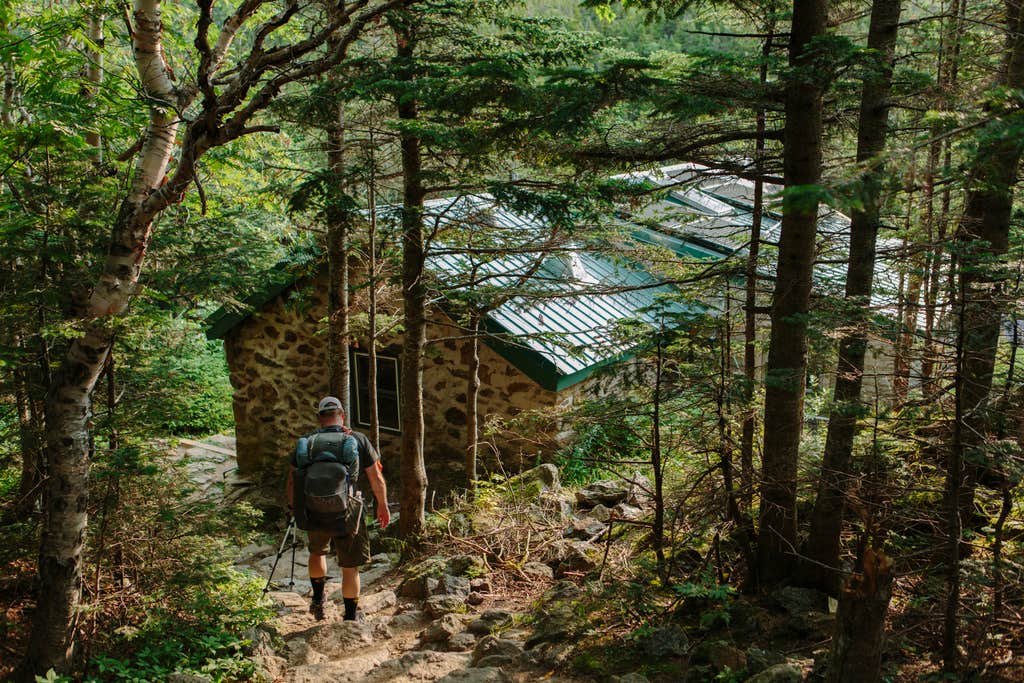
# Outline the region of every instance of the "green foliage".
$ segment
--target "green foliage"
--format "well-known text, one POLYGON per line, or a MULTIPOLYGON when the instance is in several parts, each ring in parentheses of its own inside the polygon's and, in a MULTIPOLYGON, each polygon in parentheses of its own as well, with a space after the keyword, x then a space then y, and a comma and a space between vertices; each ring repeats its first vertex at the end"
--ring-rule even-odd
POLYGON ((643 446, 635 431, 623 420, 587 424, 578 432, 575 439, 555 456, 555 463, 559 468, 561 478, 567 485, 584 485, 605 476, 616 460, 644 458, 643 446))
POLYGON ((164 603, 170 595, 158 594, 151 599, 157 606, 138 629, 129 629, 110 643, 110 651, 118 653, 95 657, 90 664, 88 681, 120 681, 127 682, 164 680, 172 673, 185 673, 205 676, 215 683, 252 680, 254 665, 246 656, 242 632, 267 620, 273 613, 262 593, 261 580, 240 574, 225 567, 218 576, 198 585, 171 583, 166 588, 174 593, 175 601, 164 603))

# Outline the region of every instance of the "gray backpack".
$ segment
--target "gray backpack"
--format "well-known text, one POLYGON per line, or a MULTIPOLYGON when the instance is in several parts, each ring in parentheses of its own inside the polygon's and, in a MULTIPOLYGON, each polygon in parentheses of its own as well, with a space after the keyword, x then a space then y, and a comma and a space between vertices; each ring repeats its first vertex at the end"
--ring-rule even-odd
POLYGON ((356 533, 362 516, 362 500, 355 495, 355 485, 358 477, 359 463, 358 442, 354 436, 341 432, 318 432, 306 437, 300 438, 296 447, 294 478, 294 512, 297 528, 309 531, 329 532, 336 536, 347 536, 356 533))

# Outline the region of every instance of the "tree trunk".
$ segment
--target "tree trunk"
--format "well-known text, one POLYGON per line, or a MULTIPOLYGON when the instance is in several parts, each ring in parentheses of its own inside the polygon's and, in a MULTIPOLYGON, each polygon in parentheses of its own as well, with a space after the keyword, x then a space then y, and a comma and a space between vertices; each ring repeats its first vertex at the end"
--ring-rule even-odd
POLYGON ((368 233, 368 333, 369 337, 368 358, 368 393, 370 429, 370 437, 376 451, 380 454, 380 437, 377 366, 377 306, 378 302, 377 281, 377 244, 376 181, 373 134, 371 130, 369 141, 370 145, 370 175, 368 189, 369 228, 368 233))
POLYGON ((329 393, 339 398, 351 425, 349 330, 349 283, 348 246, 352 215, 345 192, 344 146, 344 107, 339 102, 336 106, 335 120, 327 127, 327 157, 331 182, 325 214, 327 225, 328 275, 328 359, 329 393))
MULTIPOLYGON (((402 245, 402 289, 405 330, 403 347, 401 388, 402 426, 400 522, 400 535, 413 543, 423 535, 427 479, 423 451, 424 427, 422 397, 422 360, 426 336, 426 286, 424 280, 425 251, 423 221, 425 191, 423 186, 421 141, 418 136, 403 128, 400 137, 403 178, 402 245)), ((406 24, 396 30, 398 64, 404 81, 412 83, 415 42, 412 27, 406 24)), ((417 102, 409 94, 399 98, 398 115, 401 122, 414 122, 418 117, 417 102)), ((403 15, 400 20, 407 21, 409 15, 403 15)))
MULTIPOLYGON (((840 337, 835 386, 817 495, 805 552, 814 568, 805 572, 805 581, 833 593, 839 589, 839 554, 845 497, 851 470, 851 457, 859 419, 864 412, 860 399, 866 350, 879 218, 879 196, 884 168, 873 165, 863 176, 865 201, 864 210, 853 212, 844 309, 850 317, 848 330, 840 337)), ((880 68, 874 77, 864 83, 860 108, 857 159, 860 164, 872 163, 884 150, 888 128, 888 105, 891 89, 892 66, 900 12, 900 0, 874 0, 867 44, 878 56, 880 68)))
POLYGON ((813 56, 806 50, 811 41, 825 32, 827 13, 825 0, 794 0, 789 56, 789 62, 796 72, 786 87, 786 120, 784 138, 784 178, 788 193, 784 200, 776 283, 771 314, 771 333, 767 366, 758 553, 759 579, 770 583, 789 576, 796 542, 796 479, 798 454, 803 421, 803 400, 806 366, 806 333, 814 255, 818 203, 814 187, 819 183, 821 168, 822 101, 823 85, 814 78, 813 56))
MULTIPOLYGON (((21 451, 21 472, 17 498, 5 516, 5 523, 12 521, 25 519, 34 509, 43 478, 42 473, 41 425, 37 421, 32 406, 31 389, 27 377, 30 372, 18 365, 14 367, 13 377, 15 400, 19 430, 19 443, 21 451)), ((19 339, 15 345, 24 348, 19 339)))
MULTIPOLYGON (((756 380, 757 300, 759 280, 758 268, 763 212, 764 182, 761 177, 764 162, 766 115, 762 106, 756 113, 755 168, 756 178, 754 184, 751 233, 745 272, 744 359, 744 402, 746 411, 741 430, 740 476, 741 486, 740 496, 745 512, 752 508, 754 482, 753 454, 756 428, 756 408, 753 403, 756 380)), ((765 87, 768 77, 768 62, 771 52, 774 33, 774 22, 767 26, 767 36, 762 48, 760 71, 760 83, 765 87)))
MULTIPOLYGON (((980 137, 964 209, 956 236, 961 256, 963 302, 962 307, 963 353, 962 380, 959 385, 963 402, 964 481, 960 498, 961 524, 975 525, 974 486, 985 460, 984 447, 988 436, 995 426, 989 407, 995 362, 1002 321, 1008 309, 1006 288, 1007 272, 1002 262, 1009 245, 1010 220, 1018 167, 1024 147, 1024 139, 1006 126, 1020 125, 1024 115, 1015 108, 1004 118, 998 117, 990 124, 988 134, 980 137)), ((1024 0, 1006 0, 1007 39, 1006 50, 998 85, 1014 90, 1024 88, 1024 0)))
MULTIPOLYGON (((474 308, 470 314, 469 323, 470 343, 466 401, 467 411, 467 443, 465 461, 467 488, 471 496, 475 493, 476 483, 478 477, 477 470, 478 444, 479 438, 479 417, 478 412, 479 395, 481 384, 479 373, 480 363, 480 356, 479 352, 480 340, 479 336, 481 313, 474 308)), ((475 280, 475 270, 471 280, 475 280)))
POLYGON ((831 661, 827 679, 831 683, 845 683, 855 681, 867 683, 881 680, 881 659, 885 620, 891 597, 891 588, 893 579, 891 559, 879 550, 869 548, 864 554, 861 571, 851 575, 840 594, 838 611, 836 617, 836 631, 832 642, 831 661))
POLYGON ((152 220, 161 207, 147 201, 163 180, 179 126, 177 113, 167 105, 174 100, 174 88, 169 79, 162 52, 160 12, 157 0, 137 0, 134 7, 135 29, 133 37, 137 66, 144 86, 156 104, 151 111, 146 140, 138 160, 132 186, 119 211, 112 230, 111 247, 102 272, 93 289, 85 316, 84 334, 73 341, 52 379, 46 402, 46 448, 49 457, 38 571, 41 590, 26 655, 18 674, 21 680, 29 680, 51 668, 67 673, 72 663, 82 582, 82 550, 85 534, 89 493, 89 430, 92 390, 105 365, 114 333, 108 319, 123 312, 137 283, 143 258, 151 236, 152 220))

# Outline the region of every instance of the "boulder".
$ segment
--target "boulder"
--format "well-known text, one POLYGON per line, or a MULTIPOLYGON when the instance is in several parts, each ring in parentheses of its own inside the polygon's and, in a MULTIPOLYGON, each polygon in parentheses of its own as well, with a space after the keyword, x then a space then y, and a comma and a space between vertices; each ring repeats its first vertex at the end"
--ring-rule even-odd
POLYGON ((422 610, 411 610, 394 616, 390 618, 389 625, 395 629, 401 629, 417 627, 421 625, 423 621, 427 619, 427 615, 422 610))
POLYGON ((611 517, 611 510, 604 505, 599 503, 589 510, 587 516, 602 523, 607 523, 611 517))
POLYGON ((473 621, 468 625, 467 630, 471 633, 479 635, 487 635, 498 629, 506 627, 512 624, 513 620, 513 614, 507 610, 499 609, 491 609, 483 612, 480 617, 473 621))
POLYGON ((743 651, 727 643, 720 641, 705 641, 696 648, 692 658, 694 662, 710 664, 717 673, 728 669, 734 673, 747 669, 747 657, 743 651))
MULTIPOLYGON (((397 595, 392 591, 388 590, 384 590, 359 597, 359 608, 365 614, 374 614, 386 609, 393 607, 397 604, 397 595)), ((332 597, 339 602, 343 599, 340 591, 335 593, 332 597)))
POLYGON ((399 596, 417 599, 422 599, 434 594, 437 590, 439 583, 439 579, 429 576, 417 576, 404 580, 399 588, 399 596))
POLYGON ((770 597, 774 603, 791 615, 801 614, 812 611, 827 612, 828 608, 828 595, 815 589, 786 586, 772 592, 770 597))
POLYGON ((785 662, 785 658, 780 654, 750 646, 745 652, 747 663, 747 670, 751 675, 759 673, 772 666, 785 662))
POLYGON ((479 592, 473 591, 466 597, 466 604, 475 606, 481 604, 486 601, 485 595, 479 592))
POLYGON ((445 573, 457 576, 463 576, 471 578, 480 577, 485 575, 489 572, 489 568, 485 560, 481 556, 467 554, 452 557, 447 562, 445 570, 439 576, 445 573))
POLYGON ((464 597, 468 596, 471 591, 471 583, 469 579, 462 576, 457 576, 450 574, 446 574, 441 577, 435 590, 436 594, 454 595, 464 597))
POLYGON ((471 650, 475 647, 477 639, 475 635, 466 631, 455 634, 451 636, 448 642, 448 649, 452 651, 462 652, 471 650))
POLYGON ((505 657, 510 661, 521 654, 523 651, 523 646, 521 642, 503 638, 492 635, 487 635, 480 639, 476 645, 472 653, 471 662, 475 665, 479 663, 486 658, 493 657, 505 657))
POLYGON ((588 516, 584 516, 580 518, 573 519, 563 532, 563 535, 568 538, 574 538, 586 541, 590 541, 595 538, 601 536, 607 529, 607 525, 588 516))
POLYGON ((612 676, 612 683, 650 683, 647 677, 637 672, 632 672, 618 676, 612 676))
POLYGON ((486 668, 473 668, 462 670, 457 670, 445 676, 437 681, 437 683, 510 683, 512 679, 499 668, 491 667, 486 668))
POLYGON ((470 580, 470 587, 472 591, 483 593, 491 593, 491 584, 488 578, 475 578, 470 580))
POLYGON ((432 595, 425 601, 424 606, 426 613, 432 618, 438 618, 442 615, 458 611, 464 607, 465 603, 465 598, 461 596, 447 595, 432 595))
POLYGON ((524 471, 510 478, 508 484, 520 489, 525 489, 528 495, 539 496, 542 492, 549 491, 557 492, 561 488, 558 468, 552 464, 543 464, 524 471))
POLYGON ((287 642, 287 655, 289 666, 315 665, 326 661, 327 657, 321 653, 315 651, 304 638, 295 638, 287 642))
POLYGON ((631 521, 636 521, 642 519, 643 515, 643 511, 641 508, 630 505, 627 503, 620 503, 612 509, 616 519, 631 521))
POLYGON ((330 657, 338 657, 374 641, 372 626, 368 623, 357 621, 340 621, 342 622, 327 623, 314 629, 308 639, 309 644, 313 649, 330 657))
POLYGON ((591 483, 587 487, 576 492, 576 501, 579 508, 589 509, 599 504, 607 506, 613 506, 626 500, 629 491, 627 485, 620 480, 607 479, 591 483))
POLYGON ((211 683, 211 679, 205 676, 188 673, 172 673, 167 679, 167 683, 211 683))
POLYGON ((789 662, 778 664, 769 667, 763 671, 747 679, 747 683, 801 683, 804 679, 802 668, 789 662))
POLYGON ((425 629, 421 635, 421 640, 426 643, 446 643, 456 634, 463 630, 463 622, 459 617, 453 614, 445 614, 433 622, 425 629))
POLYGON ((596 552, 591 544, 581 541, 560 540, 552 544, 550 552, 557 564, 556 575, 563 576, 568 572, 588 572, 597 566, 596 558, 591 557, 591 553, 596 552))
POLYGON ((626 483, 627 487, 627 495, 625 501, 629 505, 641 508, 651 506, 654 500, 653 496, 654 486, 648 477, 639 472, 634 472, 626 483))
POLYGON ((527 562, 522 568, 522 572, 529 577, 545 580, 553 580, 554 576, 554 572, 548 565, 538 562, 527 562))
POLYGON ((642 652, 650 657, 658 659, 671 656, 678 657, 686 654, 688 643, 688 639, 682 628, 675 624, 668 624, 656 628, 637 638, 638 645, 642 652))

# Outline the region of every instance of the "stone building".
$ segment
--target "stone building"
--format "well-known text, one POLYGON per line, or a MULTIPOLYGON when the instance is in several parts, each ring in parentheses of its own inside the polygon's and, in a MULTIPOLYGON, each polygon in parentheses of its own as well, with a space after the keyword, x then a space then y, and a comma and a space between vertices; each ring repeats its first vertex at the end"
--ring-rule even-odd
MULTIPOLYGON (((476 265, 496 287, 526 275, 543 283, 545 297, 533 300, 514 296, 489 312, 485 320, 486 336, 480 346, 480 423, 501 424, 527 411, 556 413, 585 395, 597 395, 611 387, 608 368, 627 373, 632 350, 615 332, 622 319, 639 320, 655 326, 665 319, 685 320, 685 314, 726 308, 720 300, 697 306, 665 300, 665 294, 680 292, 656 265, 656 254, 697 263, 743 257, 751 220, 752 184, 735 178, 705 177, 700 167, 686 164, 636 176, 641 182, 666 188, 661 200, 620 221, 627 257, 614 257, 581 243, 556 255, 517 253, 476 265)), ((208 337, 224 339, 233 390, 239 468, 244 472, 280 470, 298 434, 314 428, 316 401, 327 392, 326 272, 294 278, 286 273, 248 299, 243 310, 223 308, 208 319, 208 337)), ((432 480, 447 477, 460 482, 467 435, 465 412, 470 342, 443 298, 430 304, 424 372, 425 457, 432 480)), ((378 339, 378 401, 381 419, 381 449, 386 468, 396 471, 400 447, 399 334, 378 339)), ((435 200, 427 205, 427 220, 450 221, 454 214, 506 230, 521 247, 544 233, 544 223, 511 213, 488 196, 435 200)), ((845 217, 835 214, 821 217, 822 265, 816 268, 817 290, 827 295, 841 292, 844 271, 834 264, 844 248, 845 217)), ((512 429, 497 429, 491 440, 494 450, 482 449, 512 469, 550 453, 551 441, 538 442, 512 429)), ((367 340, 356 333, 352 350, 351 426, 365 431, 368 426, 367 340)), ((457 295, 459 279, 471 266, 455 249, 441 249, 428 260, 428 270, 442 290, 457 295)), ((883 339, 869 354, 867 392, 890 392, 891 361, 883 339)), ((762 229, 767 244, 777 240, 779 216, 765 211, 762 229)), ((382 306, 397 317, 401 306, 393 288, 382 296, 382 306)), ((352 297, 351 313, 366 311, 365 292, 352 297)), ((547 436, 571 433, 571 425, 551 424, 547 436)), ((883 297, 892 274, 880 269, 879 297, 883 297)), ((743 298, 738 286, 731 304, 737 311, 743 298)), ((772 278, 770 261, 762 276, 772 278)))

